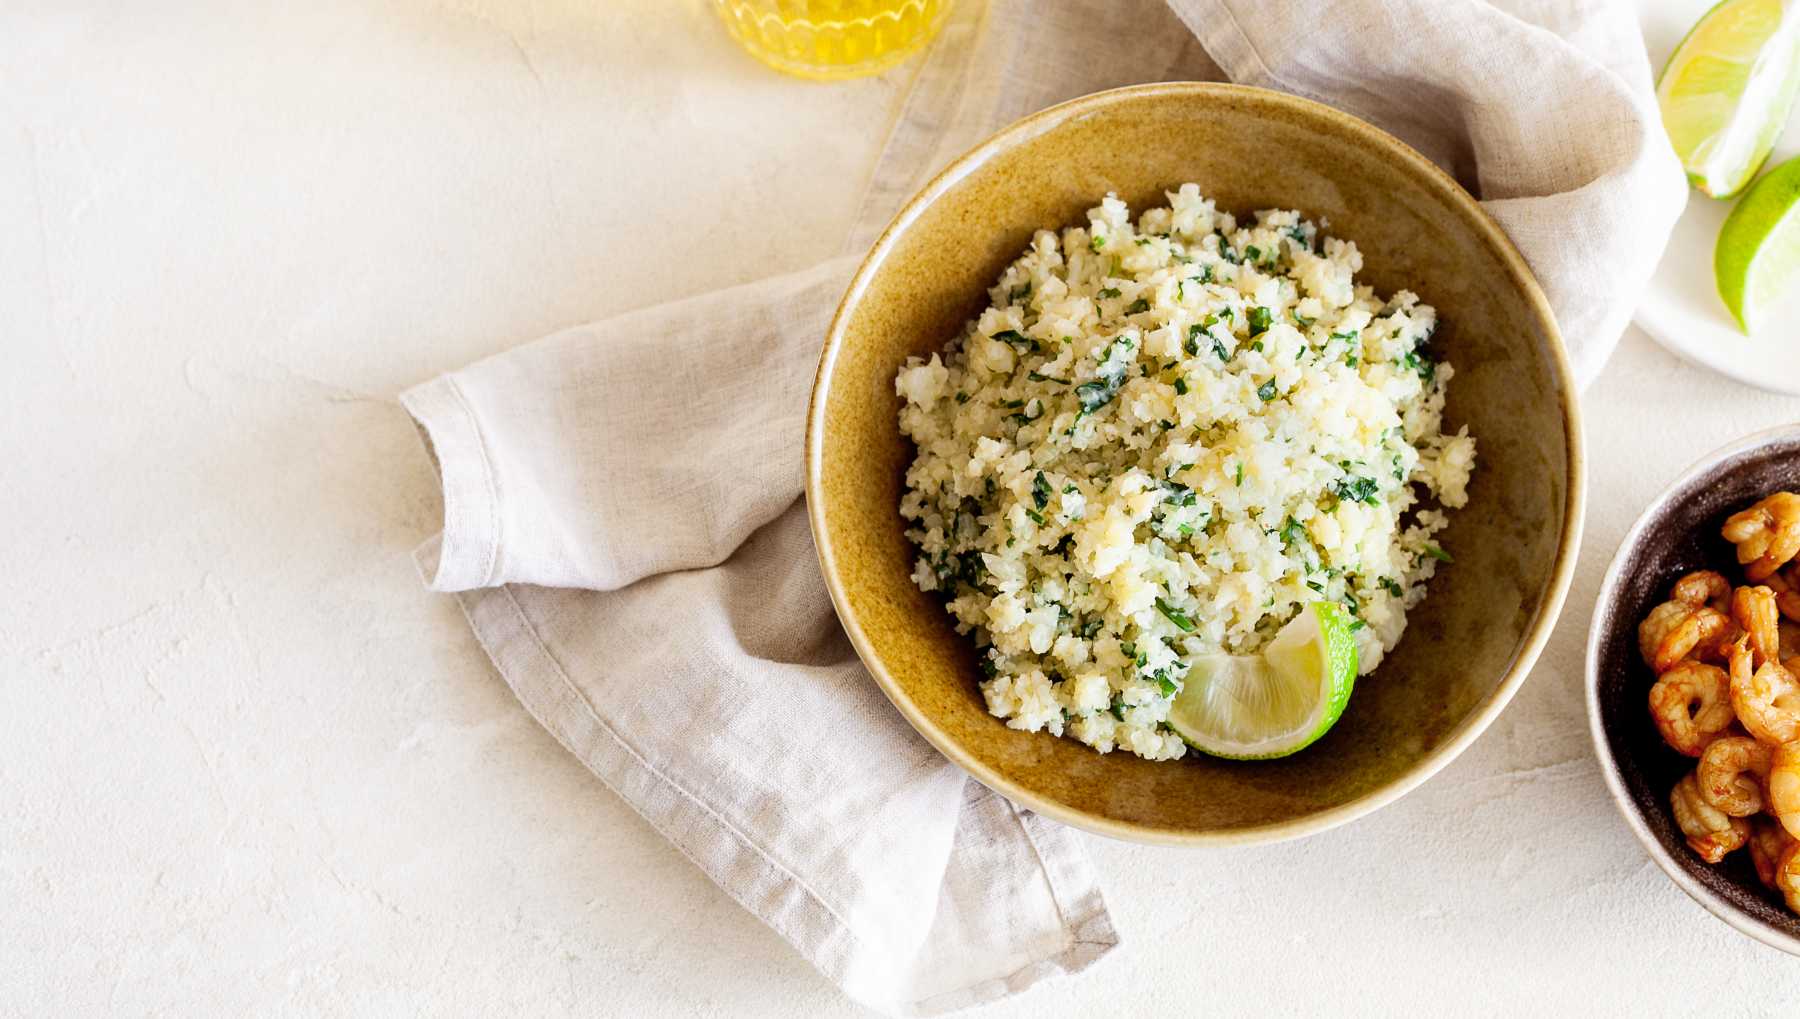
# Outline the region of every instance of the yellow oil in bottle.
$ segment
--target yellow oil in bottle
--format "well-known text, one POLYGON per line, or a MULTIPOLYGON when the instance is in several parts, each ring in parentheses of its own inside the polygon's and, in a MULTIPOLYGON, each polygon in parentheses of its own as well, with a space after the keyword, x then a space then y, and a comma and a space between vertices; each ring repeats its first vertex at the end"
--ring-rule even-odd
POLYGON ((874 74, 890 68, 924 46, 939 29, 953 0, 714 0, 729 31, 750 54, 777 70, 811 79, 834 80, 874 74))

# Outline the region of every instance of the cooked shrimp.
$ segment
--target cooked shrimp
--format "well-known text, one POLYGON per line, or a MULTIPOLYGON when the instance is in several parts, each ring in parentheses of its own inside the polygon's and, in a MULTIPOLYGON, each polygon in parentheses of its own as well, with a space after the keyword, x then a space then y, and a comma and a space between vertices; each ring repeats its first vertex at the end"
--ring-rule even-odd
POLYGON ((1700 570, 1687 574, 1677 581, 1671 592, 1671 600, 1695 606, 1709 606, 1720 612, 1728 611, 1731 602, 1732 588, 1728 580, 1720 573, 1710 570, 1700 570))
POLYGON ((1772 765, 1772 749, 1752 738, 1740 736, 1726 736, 1715 739, 1705 747, 1695 772, 1700 794, 1708 804, 1730 816, 1745 817, 1762 812, 1764 805, 1763 786, 1772 765))
POLYGON ((1800 624, 1793 623, 1782 619, 1778 624, 1778 652, 1785 663, 1788 658, 1800 655, 1800 624))
POLYGON ((1771 768, 1767 781, 1767 802, 1769 812, 1791 836, 1800 839, 1800 744, 1784 744, 1773 751, 1771 768))
POLYGON ((1740 587, 1731 596, 1731 610, 1734 621, 1743 629, 1755 654, 1756 665, 1778 657, 1779 638, 1778 615, 1775 593, 1767 586, 1740 587))
POLYGON ((1651 663, 1653 670, 1660 675, 1699 650, 1702 655, 1714 652, 1721 640, 1728 635, 1732 625, 1731 620, 1722 613, 1708 607, 1690 608, 1689 614, 1670 629, 1656 649, 1651 663))
POLYGON ((1775 877, 1781 857, 1789 847, 1797 844, 1796 840, 1778 823, 1767 817, 1755 817, 1750 820, 1751 831, 1747 846, 1753 866, 1761 882, 1771 888, 1776 888, 1775 877))
POLYGON ((1795 561, 1782 570, 1768 577, 1764 581, 1775 593, 1779 611, 1790 620, 1800 622, 1800 561, 1795 561))
POLYGON ((1734 717, 1731 701, 1730 682, 1724 670, 1704 663, 1685 661, 1664 673, 1649 692, 1649 706, 1654 722, 1666 742, 1674 749, 1689 756, 1700 756, 1709 743, 1731 725, 1734 717))
POLYGON ((1772 887, 1781 893, 1787 906, 1791 911, 1800 912, 1800 841, 1785 848, 1777 862, 1773 876, 1772 887))
POLYGON ((1737 560, 1744 566, 1747 578, 1753 582, 1761 582, 1800 553, 1800 495, 1788 492, 1778 492, 1759 501, 1751 507, 1728 518, 1722 529, 1723 537, 1737 546, 1737 560))
POLYGON ((1779 662, 1766 661, 1752 673, 1752 657, 1747 637, 1739 640, 1731 652, 1729 686, 1730 705, 1738 720, 1753 737, 1773 745, 1785 744, 1800 738, 1800 681, 1779 662))
POLYGON ((1728 853, 1744 844, 1749 834, 1749 825, 1744 819, 1730 816, 1712 807, 1701 797, 1695 776, 1692 772, 1682 778, 1671 793, 1671 805, 1674 818, 1691 848, 1707 862, 1717 864, 1728 853))
POLYGON ((1641 656, 1646 665, 1654 667, 1657 650, 1672 631, 1692 613, 1694 607, 1682 601, 1668 601, 1654 607, 1640 625, 1638 630, 1641 656))

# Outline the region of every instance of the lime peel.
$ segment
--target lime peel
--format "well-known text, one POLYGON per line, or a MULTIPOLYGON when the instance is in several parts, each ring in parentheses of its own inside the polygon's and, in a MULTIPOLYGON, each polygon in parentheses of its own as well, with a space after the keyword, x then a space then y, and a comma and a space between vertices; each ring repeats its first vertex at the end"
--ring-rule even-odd
POLYGON ((1719 294, 1742 331, 1748 333, 1762 313, 1800 280, 1800 157, 1780 165, 1755 183, 1726 219, 1715 246, 1714 267, 1719 294))
POLYGON ((1729 197, 1743 188, 1763 164, 1786 122, 1800 86, 1800 13, 1790 13, 1784 0, 1723 0, 1704 15, 1675 49, 1658 80, 1656 94, 1670 140, 1693 185, 1712 197, 1729 197))
POLYGON ((1195 658, 1170 709, 1168 724, 1190 747, 1210 755, 1233 759, 1273 759, 1295 753, 1324 735, 1340 717, 1351 694, 1358 669, 1358 654, 1348 614, 1336 603, 1317 602, 1308 606, 1284 627, 1262 654, 1249 656, 1218 654, 1195 658))

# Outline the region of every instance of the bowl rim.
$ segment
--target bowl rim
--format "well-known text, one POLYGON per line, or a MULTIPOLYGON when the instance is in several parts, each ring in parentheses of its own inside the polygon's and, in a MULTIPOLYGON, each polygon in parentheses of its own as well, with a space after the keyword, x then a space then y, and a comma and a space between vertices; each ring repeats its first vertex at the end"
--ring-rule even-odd
POLYGON ((943 755, 976 781, 1023 807, 1082 830, 1127 841, 1164 846, 1250 845, 1288 840, 1321 832, 1367 815, 1413 790, 1461 754, 1505 708, 1535 664, 1561 611, 1570 586, 1584 524, 1586 470, 1579 406, 1568 356, 1554 313, 1528 265, 1499 224, 1448 174, 1410 146, 1372 124, 1321 103, 1275 90, 1217 82, 1166 82, 1129 86, 1091 93, 1026 116, 984 140, 945 167, 902 206, 867 253, 847 287, 829 326, 809 399, 805 446, 805 488, 808 516, 824 579, 839 619, 867 670, 907 722, 943 755), (1251 826, 1194 831, 1173 830, 1091 814, 1034 793, 972 757, 906 697, 875 652, 844 592, 823 507, 823 399, 842 345, 850 309, 860 299, 903 233, 931 204, 994 155, 1073 119, 1084 118, 1113 105, 1146 99, 1208 97, 1283 109, 1326 123, 1404 165, 1437 187, 1495 253, 1535 314, 1547 339, 1564 421, 1568 478, 1560 539, 1544 595, 1507 670, 1493 690, 1435 750, 1388 783, 1348 802, 1305 816, 1251 826))
POLYGON ((1630 552, 1638 548, 1653 517, 1661 512, 1679 491, 1700 480, 1732 458, 1784 440, 1800 439, 1800 423, 1789 423, 1756 432, 1734 440, 1698 458, 1659 491, 1630 526, 1615 549, 1595 597, 1585 652, 1583 682, 1590 737, 1606 784, 1614 804, 1653 861, 1687 895, 1714 916, 1736 930, 1768 946, 1795 955, 1800 955, 1800 939, 1744 912, 1693 877, 1654 835, 1625 786, 1622 770, 1608 743, 1598 695, 1600 647, 1607 632, 1598 623, 1602 609, 1615 599, 1630 552))

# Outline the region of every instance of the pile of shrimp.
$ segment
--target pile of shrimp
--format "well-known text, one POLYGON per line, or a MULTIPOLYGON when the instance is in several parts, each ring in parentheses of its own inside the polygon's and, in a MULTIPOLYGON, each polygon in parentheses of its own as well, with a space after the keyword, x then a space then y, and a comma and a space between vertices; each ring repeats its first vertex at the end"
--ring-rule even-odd
POLYGON ((1727 519, 1721 534, 1734 545, 1748 585, 1735 587, 1718 571, 1697 571, 1674 584, 1669 600, 1655 607, 1638 627, 1640 653, 1659 678, 1649 692, 1649 709, 1660 734, 1671 748, 1697 760, 1695 770, 1681 779, 1670 794, 1673 816, 1691 848, 1711 865, 1746 845, 1759 880, 1782 896, 1790 910, 1800 914, 1800 557, 1800 495, 1782 491, 1727 519))

